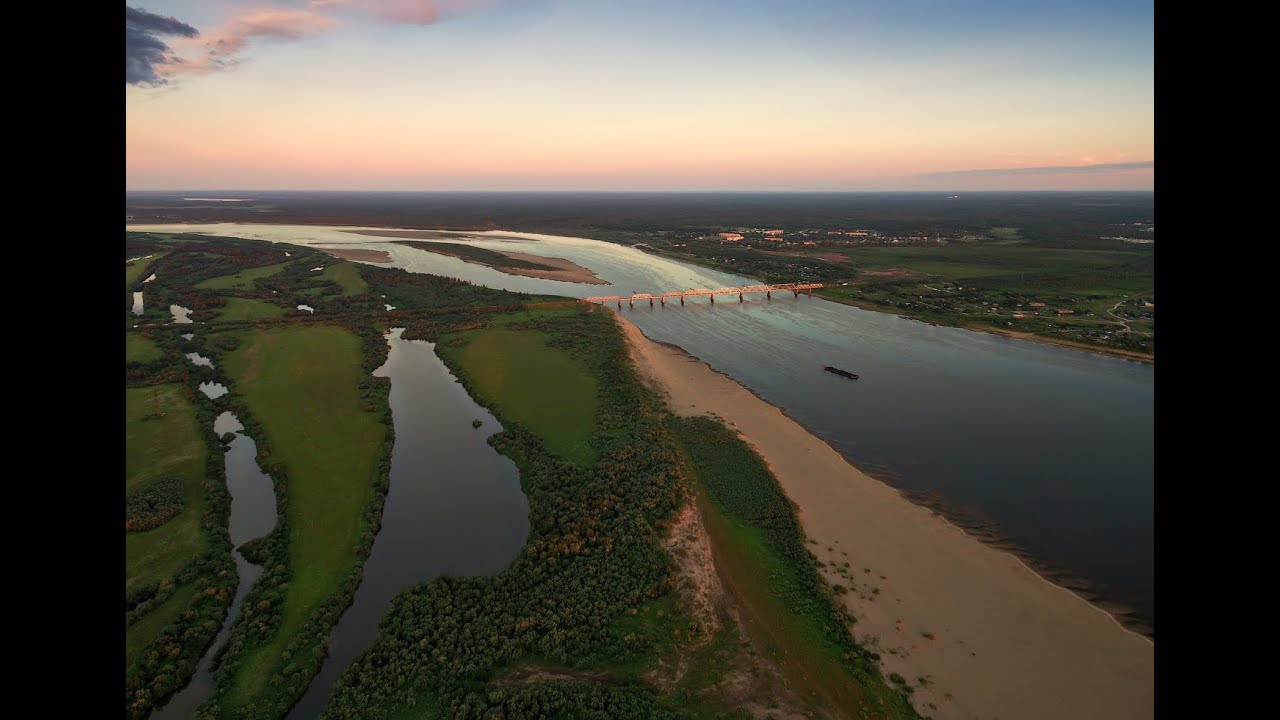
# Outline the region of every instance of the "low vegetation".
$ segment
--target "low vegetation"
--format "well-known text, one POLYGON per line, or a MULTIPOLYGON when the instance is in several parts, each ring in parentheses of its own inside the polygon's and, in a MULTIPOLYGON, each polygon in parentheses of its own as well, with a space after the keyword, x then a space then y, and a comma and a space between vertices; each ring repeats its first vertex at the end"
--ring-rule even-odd
POLYGON ((916 718, 916 713, 904 696, 886 684, 878 668, 878 655, 857 645, 848 628, 854 621, 823 580, 792 505, 763 460, 733 432, 718 421, 706 417, 672 418, 669 422, 693 477, 709 531, 743 604, 750 608, 748 625, 794 681, 839 709, 863 708, 879 717, 916 718))
POLYGON ((552 452, 579 465, 592 466, 596 458, 590 443, 597 403, 597 382, 582 366, 574 362, 565 351, 548 346, 549 335, 540 332, 497 329, 478 332, 461 347, 445 345, 439 351, 468 375, 477 393, 476 399, 495 408, 504 416, 518 421, 540 436, 552 452))
POLYGON ((214 702, 225 711, 245 716, 279 717, 301 694, 321 663, 328 644, 328 633, 353 595, 361 564, 371 546, 386 489, 390 448, 384 385, 371 382, 361 336, 333 324, 241 332, 237 348, 220 357, 244 406, 237 413, 249 434, 257 439, 267 468, 276 481, 281 518, 274 532, 245 551, 266 568, 234 629, 231 642, 218 670, 219 693, 214 702), (381 387, 382 393, 363 394, 361 387, 381 387))
POLYGON ((184 483, 181 477, 171 476, 154 480, 126 498, 126 531, 137 532, 149 530, 165 523, 182 511, 184 504, 184 483))

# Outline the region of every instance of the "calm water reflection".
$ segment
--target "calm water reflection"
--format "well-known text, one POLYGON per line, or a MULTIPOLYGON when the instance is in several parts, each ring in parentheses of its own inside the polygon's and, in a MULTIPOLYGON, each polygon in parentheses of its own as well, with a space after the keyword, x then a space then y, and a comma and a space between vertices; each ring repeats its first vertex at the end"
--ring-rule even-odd
MULTIPOLYGON (((237 548, 246 541, 268 534, 274 526, 276 519, 275 495, 270 477, 262 473, 256 462, 256 445, 252 439, 242 434, 243 426, 231 412, 223 412, 215 420, 214 431, 220 437, 229 431, 236 435, 226 452, 226 472, 228 488, 232 498, 229 529, 232 545, 237 548)), ((261 573, 262 568, 245 560, 237 550, 233 554, 239 580, 235 596, 222 626, 204 657, 200 660, 191 682, 151 716, 159 720, 190 720, 199 706, 212 695, 215 686, 210 666, 213 657, 226 640, 246 594, 261 573)))
POLYGON ((391 482, 380 531, 364 568, 364 577, 352 604, 335 627, 325 665, 289 718, 312 719, 320 713, 337 678, 353 658, 371 644, 393 596, 413 584, 445 575, 460 577, 497 574, 520 552, 528 533, 528 508, 514 464, 487 444, 486 439, 502 428, 489 412, 475 403, 435 354, 433 343, 401 340, 402 328, 389 333, 390 353, 386 363, 373 374, 391 379, 390 397, 396 436, 392 459, 391 482), (479 429, 471 426, 474 419, 483 421, 479 429))

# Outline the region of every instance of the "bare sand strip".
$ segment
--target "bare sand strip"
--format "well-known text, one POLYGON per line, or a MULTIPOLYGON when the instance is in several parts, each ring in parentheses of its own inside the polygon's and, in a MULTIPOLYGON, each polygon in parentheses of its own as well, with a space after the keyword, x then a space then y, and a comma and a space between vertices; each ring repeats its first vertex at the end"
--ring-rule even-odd
POLYGON ((528 243, 540 241, 534 238, 494 235, 477 236, 437 230, 341 230, 346 233, 365 236, 428 240, 433 239, 459 241, 490 240, 499 240, 516 241, 528 243))
POLYGON ((391 263, 392 260, 389 252, 385 250, 367 249, 343 249, 318 247, 316 248, 341 259, 370 263, 391 263))
POLYGON ((544 270, 502 266, 467 256, 460 251, 452 251, 444 243, 437 246, 424 246, 414 243, 401 243, 422 251, 454 257, 467 263, 480 265, 506 274, 573 283, 600 285, 607 285, 611 283, 601 279, 590 269, 563 258, 546 257, 516 252, 489 250, 514 260, 539 264, 553 268, 544 270))
POLYGON ((342 232, 358 235, 377 237, 383 237, 413 239, 444 239, 457 240, 466 239, 454 234, 431 230, 343 230, 342 232))
POLYGON ((917 688, 912 698, 921 712, 939 718, 971 718, 1092 720, 1154 718, 1154 645, 1150 640, 1122 627, 1114 618, 1069 591, 1043 579, 1013 555, 980 542, 926 508, 911 503, 897 491, 859 471, 823 441, 736 382, 679 349, 650 341, 630 322, 618 316, 640 374, 666 395, 672 411, 684 415, 716 414, 737 429, 770 465, 785 492, 798 505, 798 515, 830 582, 852 588, 843 598, 857 620, 854 637, 881 652, 885 674, 897 672, 917 688), (836 573, 846 560, 848 576, 836 573))
POLYGON ((563 258, 547 257, 508 251, 496 251, 512 259, 552 266, 556 270, 540 270, 506 267, 494 268, 500 271, 510 274, 529 277, 586 284, 603 285, 609 285, 607 281, 601 279, 592 271, 588 268, 563 258))

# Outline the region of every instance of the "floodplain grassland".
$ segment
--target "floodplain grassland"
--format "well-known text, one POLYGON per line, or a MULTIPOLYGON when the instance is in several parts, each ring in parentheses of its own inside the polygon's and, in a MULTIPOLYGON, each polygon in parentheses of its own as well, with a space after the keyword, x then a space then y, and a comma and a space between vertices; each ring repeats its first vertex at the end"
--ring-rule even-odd
POLYGON ((319 277, 337 283, 342 289, 342 296, 353 296, 368 293, 368 285, 361 275, 356 265, 350 262, 337 262, 326 267, 319 277))
POLYGON ((150 258, 136 260, 131 263, 126 264, 125 268, 126 274, 126 288, 132 287, 140 281, 149 276, 151 268, 159 261, 163 254, 153 254, 150 258))
POLYGON ((260 423, 272 453, 269 462, 281 466, 287 474, 287 504, 280 506, 289 527, 288 554, 291 576, 279 606, 279 626, 270 640, 249 650, 239 663, 232 687, 222 699, 224 710, 233 714, 248 710, 289 660, 282 654, 303 622, 340 588, 358 562, 358 542, 365 524, 362 516, 378 473, 377 465, 388 429, 362 406, 358 386, 364 374, 361 340, 343 327, 327 325, 239 332, 239 348, 223 356, 226 370, 256 421, 260 423))
POLYGON ((157 637, 187 609, 199 589, 198 585, 193 582, 185 584, 178 588, 160 604, 149 611, 140 619, 126 627, 125 667, 130 668, 150 642, 157 637))
POLYGON ((251 290, 255 288, 255 279, 270 277, 282 271, 289 263, 285 262, 266 266, 247 269, 234 274, 214 277, 196 284, 195 288, 221 290, 251 290))
POLYGON ((147 531, 127 533, 125 539, 126 561, 125 592, 151 584, 170 576, 203 551, 200 525, 203 508, 203 485, 207 450, 198 427, 194 408, 185 395, 185 385, 175 383, 125 389, 126 495, 133 493, 150 481, 168 475, 182 476, 184 492, 184 509, 166 523, 147 531))
POLYGON ((163 356, 163 352, 154 341, 137 333, 125 333, 125 357, 126 363, 140 363, 145 364, 157 360, 163 356))
POLYGON ((285 308, 261 300, 248 298, 228 297, 225 304, 219 312, 217 318, 218 322, 228 322, 247 321, 278 318, 284 316, 287 311, 285 308))
POLYGON ((548 345, 549 336, 542 332, 501 328, 478 331, 459 349, 447 345, 439 348, 440 352, 459 363, 472 378, 482 401, 499 409, 506 416, 523 423, 545 440, 552 451, 573 462, 589 467, 595 464, 596 454, 590 443, 597 403, 597 381, 564 351, 548 345))

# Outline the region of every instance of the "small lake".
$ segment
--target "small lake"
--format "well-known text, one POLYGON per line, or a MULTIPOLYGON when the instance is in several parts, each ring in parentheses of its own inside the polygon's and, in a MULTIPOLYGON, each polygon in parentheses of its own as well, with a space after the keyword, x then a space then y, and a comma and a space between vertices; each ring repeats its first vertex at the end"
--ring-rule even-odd
POLYGON ((195 352, 186 353, 186 357, 195 365, 213 368, 214 366, 211 359, 202 356, 195 352))
POLYGON ((390 398, 396 434, 392 460, 391 480, 380 531, 364 568, 364 577, 353 602, 334 629, 325 665, 288 718, 306 720, 319 716, 339 675, 376 638, 377 627, 393 596, 411 585, 447 574, 456 577, 496 574, 506 568, 521 550, 528 535, 528 507, 515 465, 488 445, 487 438, 502 429, 491 413, 476 404, 434 353, 433 343, 402 340, 400 327, 387 335, 391 350, 386 363, 373 374, 392 379, 390 398), (474 419, 483 421, 479 429, 471 426, 474 419))
MULTIPOLYGON (((266 535, 274 527, 276 519, 275 495, 271 478, 261 471, 256 462, 256 442, 242 434, 243 426, 231 412, 223 412, 215 419, 214 430, 219 437, 230 431, 236 435, 226 452, 226 473, 228 489, 231 495, 230 537, 234 548, 250 540, 266 535)), ((263 568, 248 562, 237 549, 233 554, 239 580, 236 592, 224 623, 206 653, 199 662, 191 682, 151 715, 156 720, 190 720, 199 706, 213 695, 214 681, 210 668, 212 658, 226 641, 246 594, 261 574, 263 568)))
POLYGON ((297 309, 306 311, 310 313, 314 313, 314 308, 308 305, 304 304, 299 304, 301 305, 297 305, 297 309))
POLYGON ((230 390, 220 383, 207 382, 199 384, 199 390, 211 399, 216 399, 228 393, 230 390))
POLYGON ((143 291, 135 291, 133 294, 133 300, 132 313, 135 315, 142 315, 144 311, 143 291))
POLYGON ((156 274, 152 273, 148 278, 143 281, 144 284, 149 283, 153 281, 157 278, 156 274))
POLYGON ((189 317, 191 310, 175 304, 170 306, 170 311, 174 319, 173 322, 176 324, 189 324, 193 322, 189 317))

